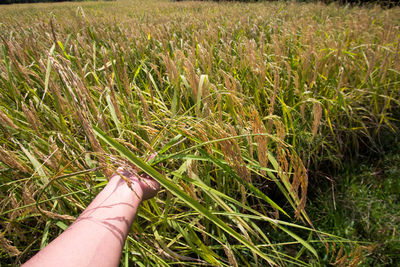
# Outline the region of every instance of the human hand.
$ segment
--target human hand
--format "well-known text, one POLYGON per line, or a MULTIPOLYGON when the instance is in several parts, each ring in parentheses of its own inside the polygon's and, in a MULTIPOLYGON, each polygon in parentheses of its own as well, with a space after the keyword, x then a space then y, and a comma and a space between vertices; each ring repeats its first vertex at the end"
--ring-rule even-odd
MULTIPOLYGON (((128 170, 120 166, 116 171, 116 173, 112 176, 118 176, 123 178, 130 188, 130 189, 134 191, 138 197, 140 197, 141 201, 150 199, 155 196, 160 189, 160 184, 146 173, 138 174, 138 169, 130 169, 128 170)), ((149 158, 149 160, 153 159, 157 154, 152 154, 149 158)))
MULTIPOLYGON (((122 249, 141 202, 155 196, 160 189, 160 184, 156 181, 146 174, 139 174, 139 168, 132 166, 128 166, 121 161, 120 166, 112 176, 108 183, 99 193, 86 209, 70 227, 26 263, 25 267, 82 266, 118 266, 122 249)), ((150 156, 150 160, 155 157, 155 154, 150 156)))

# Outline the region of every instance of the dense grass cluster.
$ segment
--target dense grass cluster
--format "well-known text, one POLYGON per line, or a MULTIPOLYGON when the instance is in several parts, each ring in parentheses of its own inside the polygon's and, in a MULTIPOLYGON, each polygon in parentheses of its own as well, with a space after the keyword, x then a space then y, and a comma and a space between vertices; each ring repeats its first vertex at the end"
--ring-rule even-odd
POLYGON ((379 159, 366 160, 354 168, 348 167, 336 177, 336 187, 326 190, 318 190, 318 196, 307 208, 316 228, 355 240, 373 241, 372 250, 368 252, 368 256, 363 262, 362 266, 395 266, 400 260, 400 236, 398 230, 400 222, 400 156, 398 152, 400 148, 400 142, 393 146, 393 150, 379 159), (312 216, 312 214, 319 214, 319 216, 312 216))
POLYGON ((186 265, 205 264, 220 266, 248 266, 266 263, 304 265, 320 262, 322 258, 332 263, 349 264, 362 261, 362 251, 367 245, 355 244, 344 246, 350 241, 314 230, 305 209, 307 190, 323 176, 309 179, 307 170, 322 170, 341 166, 343 161, 365 150, 379 150, 383 137, 398 135, 400 66, 399 53, 400 9, 389 10, 342 7, 334 5, 282 3, 231 3, 148 1, 135 0, 109 3, 77 3, 1 8, 0 13, 1 60, 0 65, 0 226, 1 261, 10 264, 23 262, 66 228, 90 202, 118 165, 140 164, 165 186, 157 198, 143 204, 125 246, 122 263, 126 267, 134 261, 138 266, 178 264, 186 265), (159 155, 148 165, 134 156, 145 159, 155 151, 159 155), (270 239, 276 231, 285 236, 279 240, 270 239), (314 250, 315 242, 325 247, 322 251, 314 250))

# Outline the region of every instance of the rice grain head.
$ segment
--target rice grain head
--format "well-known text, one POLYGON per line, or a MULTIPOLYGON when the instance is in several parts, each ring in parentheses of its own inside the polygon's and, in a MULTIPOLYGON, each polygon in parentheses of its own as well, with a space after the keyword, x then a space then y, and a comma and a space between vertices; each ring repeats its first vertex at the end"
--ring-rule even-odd
POLYGON ((0 232, 0 248, 2 248, 5 252, 9 254, 10 257, 12 257, 20 255, 21 253, 16 247, 11 245, 11 241, 7 240, 4 236, 2 232, 0 232))
POLYGON ((314 117, 312 129, 312 139, 314 139, 318 131, 318 129, 321 123, 322 113, 322 106, 320 102, 314 101, 313 104, 313 117, 314 117))

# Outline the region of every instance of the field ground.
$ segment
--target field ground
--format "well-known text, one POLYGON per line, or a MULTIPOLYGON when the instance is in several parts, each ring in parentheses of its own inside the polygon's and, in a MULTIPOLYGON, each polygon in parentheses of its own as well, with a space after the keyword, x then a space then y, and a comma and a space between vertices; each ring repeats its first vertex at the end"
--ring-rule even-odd
POLYGON ((103 186, 116 167, 134 165, 154 152, 159 153, 154 160, 142 166, 165 187, 156 198, 143 204, 126 242, 120 266, 211 265, 215 266, 300 265, 388 265, 396 263, 399 244, 399 178, 400 58, 400 8, 382 9, 378 6, 362 7, 280 2, 246 3, 186 2, 125 0, 113 2, 66 3, 0 6, 0 248, 1 266, 18 264, 25 261, 68 227, 103 186))

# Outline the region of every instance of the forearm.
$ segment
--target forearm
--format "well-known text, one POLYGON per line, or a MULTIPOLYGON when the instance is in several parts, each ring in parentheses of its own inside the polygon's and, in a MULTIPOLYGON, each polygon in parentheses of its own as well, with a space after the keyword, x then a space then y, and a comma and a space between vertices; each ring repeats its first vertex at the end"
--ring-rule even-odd
POLYGON ((123 179, 118 176, 114 176, 107 185, 92 202, 79 217, 67 230, 23 266, 55 266, 59 267, 68 266, 118 266, 120 256, 127 234, 134 219, 142 198, 142 192, 139 187, 134 193, 128 186, 123 179))

